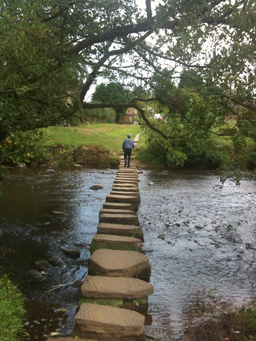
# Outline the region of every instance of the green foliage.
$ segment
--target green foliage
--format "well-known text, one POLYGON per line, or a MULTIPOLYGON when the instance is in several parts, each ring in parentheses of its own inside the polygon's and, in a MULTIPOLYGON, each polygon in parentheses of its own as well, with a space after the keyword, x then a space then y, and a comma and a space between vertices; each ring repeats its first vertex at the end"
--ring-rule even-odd
POLYGON ((19 340, 19 337, 24 331, 22 322, 25 311, 22 306, 23 306, 24 299, 21 294, 17 289, 11 282, 5 274, 0 280, 0 339, 2 340, 15 341, 19 340))
POLYGON ((185 128, 183 131, 184 137, 177 139, 174 138, 167 141, 155 133, 150 130, 146 130, 147 138, 147 154, 151 154, 157 162, 171 166, 194 167, 203 168, 217 168, 223 165, 227 161, 228 155, 227 151, 222 149, 217 138, 207 134, 201 135, 197 135, 190 132, 190 134, 186 134, 185 128))
POLYGON ((48 155, 48 150, 44 145, 40 143, 42 140, 44 134, 43 131, 30 131, 28 132, 18 132, 15 134, 11 134, 5 141, 2 147, 3 153, 2 157, 4 162, 10 162, 15 164, 24 163, 29 163, 32 159, 42 162, 46 160, 48 155))
POLYGON ((115 111, 111 108, 99 108, 97 109, 91 110, 87 110, 87 117, 91 118, 90 119, 90 121, 92 121, 95 123, 106 123, 104 122, 113 123, 115 122, 116 115, 115 111))
MULTIPOLYGON (((122 103, 126 103, 128 98, 126 93, 124 89, 121 84, 115 83, 110 83, 106 85, 105 84, 101 84, 97 86, 92 98, 93 102, 108 103, 115 103, 113 104, 122 103)), ((116 115, 116 122, 118 122, 120 118, 124 115, 126 109, 122 108, 114 108, 116 115)))
MULTIPOLYGON (((124 113, 126 108, 116 107, 118 103, 130 103, 143 108, 152 107, 153 111, 162 114, 169 127, 163 127, 163 133, 172 138, 184 132, 189 139, 195 140, 192 145, 184 140, 180 143, 161 143, 161 148, 167 151, 167 161, 171 164, 186 164, 193 154, 198 163, 203 159, 208 163, 216 164, 214 154, 204 156, 200 144, 211 128, 216 135, 227 118, 231 118, 237 121, 236 129, 228 129, 223 133, 231 135, 235 154, 242 154, 246 149, 245 137, 256 140, 255 99, 256 78, 255 61, 256 46, 255 41, 255 1, 237 2, 200 0, 192 1, 184 0, 176 1, 164 0, 156 5, 151 17, 150 5, 151 1, 147 1, 147 8, 138 8, 134 0, 123 1, 101 0, 51 2, 47 0, 23 1, 14 0, 7 2, 2 2, 0 6, 1 19, 0 24, 0 141, 18 131, 24 131, 59 123, 74 116, 83 121, 84 110, 97 107, 102 108, 106 103, 113 102, 116 114, 116 122, 124 113), (93 104, 84 101, 91 87, 99 77, 107 79, 110 84, 98 86, 93 97, 93 104), (152 95, 155 101, 148 101, 152 95), (138 101, 137 97, 141 97, 142 101, 138 101)), ((96 121, 114 120, 109 111, 100 110, 93 114, 96 121)), ((161 135, 162 126, 153 121, 151 128, 158 127, 161 135)), ((207 145, 214 144, 209 137, 207 137, 207 145)))
POLYGON ((74 67, 74 59, 64 62, 58 68, 58 61, 63 51, 61 40, 60 32, 45 21, 41 19, 41 15, 44 9, 48 5, 47 1, 38 2, 22 1, 24 2, 13 1, 7 6, 3 5, 1 12, 0 37, 0 44, 1 96, 0 106, 1 116, 1 127, 0 131, 6 131, 7 133, 11 131, 34 129, 34 128, 47 125, 51 122, 58 121, 67 110, 66 100, 72 97, 71 91, 76 89, 78 83, 77 74, 74 67))

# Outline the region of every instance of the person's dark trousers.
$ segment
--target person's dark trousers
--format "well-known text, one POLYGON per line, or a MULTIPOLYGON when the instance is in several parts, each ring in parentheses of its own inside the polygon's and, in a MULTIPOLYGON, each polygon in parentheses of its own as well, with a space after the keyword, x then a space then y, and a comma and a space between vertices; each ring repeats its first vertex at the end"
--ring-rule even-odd
POLYGON ((125 148, 124 151, 124 166, 128 165, 126 166, 130 167, 130 161, 132 150, 133 149, 125 148), (128 163, 126 162, 128 161, 128 163), (128 160, 127 159, 128 157, 128 160))

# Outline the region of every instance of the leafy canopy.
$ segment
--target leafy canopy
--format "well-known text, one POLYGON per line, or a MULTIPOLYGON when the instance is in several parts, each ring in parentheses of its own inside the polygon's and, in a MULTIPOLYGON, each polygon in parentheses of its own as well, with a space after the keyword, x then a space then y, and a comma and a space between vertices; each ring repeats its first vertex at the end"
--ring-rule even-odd
POLYGON ((201 131, 219 123, 231 115, 237 115, 240 128, 251 129, 255 115, 255 104, 256 18, 255 13, 256 5, 254 0, 162 0, 153 11, 151 7, 151 0, 146 0, 144 10, 137 7, 135 0, 85 0, 51 2, 46 0, 10 0, 1 2, 0 7, 0 140, 13 131, 31 129, 50 125, 72 116, 80 110, 104 107, 125 107, 134 106, 148 125, 166 139, 173 137, 158 128, 146 116, 147 107, 153 105, 190 124, 202 125, 201 131), (114 99, 108 103, 104 102, 88 102, 88 92, 99 77, 105 77, 111 83, 118 82, 130 91, 129 100, 124 98, 121 103, 114 99), (190 84, 182 79, 180 89, 176 90, 183 69, 187 69, 187 76, 196 75, 197 86, 192 89, 190 84), (193 101, 205 109, 199 113, 189 106, 193 101), (144 90, 139 93, 132 91, 140 87, 144 90), (245 128, 244 121, 249 122, 250 127, 245 128), (197 92, 197 100, 192 92, 197 92))

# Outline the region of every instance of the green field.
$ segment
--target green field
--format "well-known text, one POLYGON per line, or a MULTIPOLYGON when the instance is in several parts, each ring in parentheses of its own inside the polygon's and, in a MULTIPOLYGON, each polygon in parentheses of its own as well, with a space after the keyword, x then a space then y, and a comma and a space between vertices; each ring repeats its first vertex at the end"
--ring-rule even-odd
POLYGON ((93 145, 97 145, 108 148, 112 153, 121 153, 122 149, 121 150, 122 143, 129 133, 132 135, 132 140, 141 130, 141 126, 129 125, 107 124, 98 124, 94 125, 90 124, 91 125, 85 125, 74 127, 62 127, 58 126, 54 127, 49 127, 45 129, 40 129, 45 134, 41 143, 47 146, 51 146, 57 144, 65 146, 93 145))

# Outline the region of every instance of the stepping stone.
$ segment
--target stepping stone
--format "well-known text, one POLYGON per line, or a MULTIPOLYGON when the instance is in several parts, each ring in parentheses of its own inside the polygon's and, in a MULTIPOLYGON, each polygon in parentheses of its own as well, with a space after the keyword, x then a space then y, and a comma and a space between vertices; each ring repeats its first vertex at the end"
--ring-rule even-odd
POLYGON ((124 192, 120 191, 112 191, 111 190, 110 195, 123 195, 132 196, 136 196, 140 197, 140 193, 139 192, 135 192, 123 191, 124 192))
POLYGON ((128 171, 130 172, 126 171, 120 170, 117 172, 117 175, 123 175, 127 176, 138 177, 138 175, 137 171, 128 171))
POLYGON ((145 337, 143 333, 144 327, 145 317, 138 313, 130 310, 88 303, 84 303, 79 310, 74 319, 85 336, 92 336, 99 340, 108 340, 115 341, 119 338, 126 341, 145 340, 145 337))
POLYGON ((146 312, 148 308, 148 295, 153 294, 154 289, 153 285, 144 281, 138 279, 132 278, 113 277, 95 276, 86 276, 84 283, 81 288, 82 297, 79 301, 79 307, 84 303, 88 303, 99 304, 107 306, 113 306, 140 312, 146 312))
POLYGON ((117 178, 127 178, 138 179, 138 175, 134 174, 124 173, 118 173, 116 177, 117 178))
POLYGON ((111 277, 127 277, 138 278, 149 282, 150 274, 151 270, 149 262, 148 257, 141 253, 136 251, 123 251, 115 250, 101 249, 95 251, 91 257, 89 261, 89 265, 88 272, 89 275, 97 275, 111 277))
POLYGON ((131 237, 121 236, 102 234, 96 234, 94 237, 90 246, 90 251, 92 255, 96 249, 102 249, 123 250, 130 251, 135 251, 142 252, 142 244, 140 239, 135 238, 131 237))
MULTIPOLYGON (((54 337, 56 338, 51 338, 46 341, 77 341, 77 339, 73 339, 72 337, 56 337, 58 338, 54 337)), ((79 339, 79 341, 97 341, 95 340, 83 339, 79 339)))
POLYGON ((154 290, 153 285, 144 281, 134 278, 115 277, 93 276, 88 275, 85 279, 84 283, 81 288, 81 292, 83 297, 101 298, 117 298, 130 299, 141 298, 153 294, 154 290))
POLYGON ((132 204, 133 208, 136 209, 138 208, 140 202, 140 198, 138 196, 116 195, 107 195, 106 198, 106 202, 115 202, 124 203, 128 203, 132 204))
MULTIPOLYGON (((124 181, 122 182, 130 181, 128 182, 133 181, 137 186, 138 182, 138 178, 134 177, 118 176, 117 176, 114 181, 119 180, 124 181)), ((115 182, 114 183, 115 185, 115 182)))
POLYGON ((126 186, 126 184, 137 185, 138 185, 138 180, 129 180, 126 178, 117 178, 119 179, 115 179, 113 183, 116 184, 121 184, 126 186))
POLYGON ((132 167, 129 168, 125 167, 123 168, 122 168, 121 172, 124 173, 133 173, 137 174, 137 172, 136 168, 130 168, 132 167))
POLYGON ((133 215, 134 213, 133 209, 132 208, 131 206, 131 210, 115 209, 106 209, 104 208, 100 210, 99 215, 104 214, 124 214, 133 215))
POLYGON ((124 162, 123 162, 119 165, 119 169, 128 169, 126 170, 132 169, 132 170, 136 169, 136 165, 131 164, 129 168, 125 166, 124 167, 124 162))
POLYGON ((124 191, 135 192, 139 192, 139 190, 137 186, 133 187, 122 187, 114 186, 113 184, 112 190, 115 191, 124 191))
POLYGON ((123 236, 128 236, 132 237, 137 238, 143 241, 144 240, 143 235, 142 229, 140 226, 132 225, 113 224, 105 223, 100 223, 97 228, 98 233, 101 234, 107 234, 123 236))
POLYGON ((127 225, 125 224, 138 225, 139 227, 139 223, 138 216, 134 214, 129 215, 127 214, 101 214, 99 217, 99 222, 102 223, 117 223, 127 225))
POLYGON ((127 203, 118 203, 106 202, 103 204, 103 208, 110 209, 119 209, 132 210, 133 208, 131 204, 127 203))
POLYGON ((125 187, 134 188, 138 190, 138 186, 133 184, 128 183, 124 183, 123 185, 123 183, 119 184, 113 183, 113 187, 125 187))

